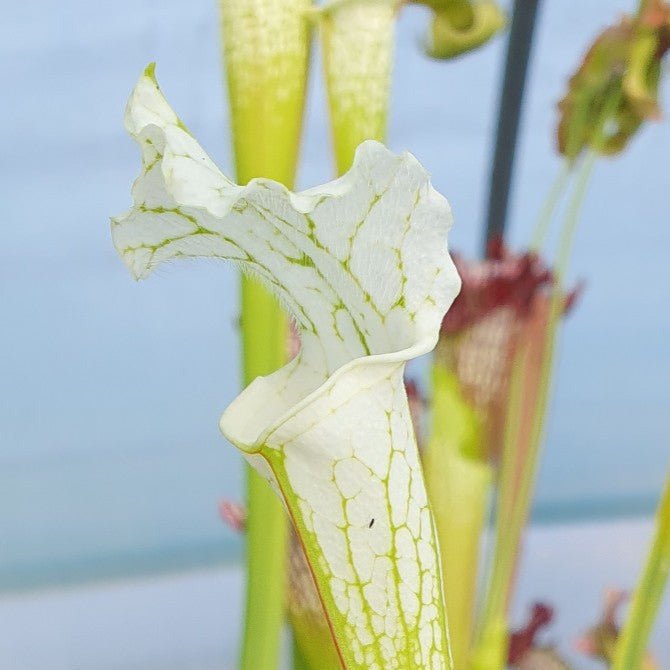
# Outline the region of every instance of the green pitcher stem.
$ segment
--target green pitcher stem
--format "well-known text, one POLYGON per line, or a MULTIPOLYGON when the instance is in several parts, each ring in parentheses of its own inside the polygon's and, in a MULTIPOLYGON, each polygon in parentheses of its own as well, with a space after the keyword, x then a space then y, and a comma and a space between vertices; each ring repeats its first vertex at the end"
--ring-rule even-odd
POLYGON ((514 361, 508 391, 508 401, 502 457, 499 475, 493 552, 488 562, 490 573, 482 609, 478 621, 476 642, 473 648, 470 665, 473 670, 502 670, 506 663, 508 640, 506 613, 506 606, 513 570, 514 562, 509 550, 517 545, 518 538, 507 537, 509 532, 520 535, 520 528, 516 533, 505 525, 509 498, 513 489, 515 477, 515 446, 520 430, 523 397, 523 371, 525 367, 525 352, 519 352, 514 361))
POLYGON ((670 476, 665 484, 665 490, 657 511, 654 536, 650 551, 647 557, 646 564, 634 594, 629 614, 615 648, 613 670, 627 670, 633 668, 645 668, 645 657, 649 638, 667 583, 670 572, 670 476))
POLYGON ((564 289, 563 284, 579 214, 596 156, 590 151, 582 163, 568 208, 560 242, 554 289, 551 298, 541 358, 538 389, 533 412, 528 452, 521 459, 518 454, 520 434, 520 421, 526 391, 523 378, 527 363, 525 359, 528 353, 525 349, 518 352, 513 366, 509 392, 509 401, 496 513, 494 550, 491 565, 491 573, 481 620, 475 667, 496 670, 503 669, 507 653, 508 639, 507 609, 511 595, 518 551, 523 531, 528 520, 543 438, 555 353, 556 333, 564 305, 564 289))
POLYGON ((366 139, 384 140, 386 135, 394 45, 395 20, 399 4, 398 0, 337 0, 325 5, 320 14, 320 20, 325 76, 331 120, 335 160, 338 173, 342 174, 350 167, 357 146, 366 139))
POLYGON ((226 67, 237 177, 239 184, 260 176, 274 179, 291 188, 295 178, 301 136, 310 47, 310 23, 308 19, 312 0, 220 0, 224 58, 226 67))
POLYGON ((549 192, 542 207, 538 220, 534 228, 530 248, 532 252, 539 254, 545 245, 553 215, 565 191, 571 172, 571 164, 566 159, 562 164, 559 172, 552 184, 549 192))
POLYGON ((293 637, 292 646, 292 666, 293 670, 313 670, 303 653, 295 637, 293 637))
MULTIPOLYGON (((509 636, 507 614, 522 533, 529 516, 544 430, 554 362, 557 330, 563 310, 565 297, 564 284, 580 213, 607 123, 614 113, 619 103, 621 94, 620 87, 614 85, 608 94, 589 149, 581 162, 567 209, 559 241, 553 288, 544 338, 538 390, 533 411, 528 453, 520 460, 517 453, 519 434, 520 416, 523 406, 523 378, 524 360, 515 359, 510 384, 510 396, 496 511, 496 530, 491 573, 479 627, 478 643, 474 656, 473 670, 499 670, 505 666, 509 636)), ((547 223, 562 191, 564 178, 561 174, 550 192, 539 225, 540 233, 536 242, 544 237, 547 223)))
POLYGON ((443 580, 451 645, 455 668, 466 668, 472 637, 480 539, 485 524, 492 473, 486 460, 475 455, 481 448, 484 425, 481 417, 463 396, 456 374, 448 366, 440 349, 450 349, 455 343, 447 341, 439 344, 432 372, 431 427, 423 458, 428 495, 435 515, 435 522, 440 546, 443 580))
MULTIPOLYGON (((223 48, 228 87, 237 181, 243 184, 255 177, 272 178, 291 188, 294 182, 300 143, 310 47, 310 27, 306 17, 312 0, 220 0, 223 48)), ((280 638, 285 616, 285 591, 287 544, 287 519, 279 499, 257 472, 247 469, 247 581, 245 626, 240 667, 244 670, 275 670, 279 664, 280 638)), ((287 328, 285 315, 275 300, 258 284, 247 277, 241 277, 241 314, 243 378, 245 386, 258 376, 271 373, 287 361, 287 328)))

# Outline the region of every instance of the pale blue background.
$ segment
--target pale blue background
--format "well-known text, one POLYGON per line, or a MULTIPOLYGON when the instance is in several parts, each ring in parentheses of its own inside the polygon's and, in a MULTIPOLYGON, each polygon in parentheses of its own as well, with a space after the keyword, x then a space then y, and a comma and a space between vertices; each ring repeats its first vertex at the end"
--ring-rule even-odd
MULTIPOLYGON (((3 8, 0 45, 1 121, 0 185, 0 589, 208 563, 238 557, 239 540, 217 520, 217 500, 242 496, 241 460, 217 432, 218 415, 237 393, 239 376, 236 334, 236 278, 232 269, 215 262, 176 263, 140 285, 133 282, 112 249, 107 218, 129 206, 129 186, 138 169, 137 151, 122 130, 122 110, 134 81, 148 61, 158 61, 158 77, 168 98, 213 157, 230 173, 231 163, 214 2, 116 0, 97 3, 69 0, 58 3, 13 3, 3 8)), ((645 129, 623 158, 599 163, 586 205, 571 274, 587 280, 587 291, 565 328, 537 508, 539 520, 650 512, 664 477, 670 453, 667 288, 669 284, 668 165, 670 126, 658 124, 645 129)), ((418 48, 426 16, 420 9, 405 10, 400 26, 390 143, 394 150, 410 149, 432 173, 436 187, 450 199, 456 218, 452 247, 473 255, 479 249, 504 40, 452 64, 423 59, 418 48)), ((593 34, 634 1, 593 0, 586 3, 544 2, 522 131, 510 224, 512 241, 523 245, 558 164, 553 154, 554 107, 567 77, 593 34)), ((299 185, 312 186, 332 176, 319 67, 314 68, 299 185)))

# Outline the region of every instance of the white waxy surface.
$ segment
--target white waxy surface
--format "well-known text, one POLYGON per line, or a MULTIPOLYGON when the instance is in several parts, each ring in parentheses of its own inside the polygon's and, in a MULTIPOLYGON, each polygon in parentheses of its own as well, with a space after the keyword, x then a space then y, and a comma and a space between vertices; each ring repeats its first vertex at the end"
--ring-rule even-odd
POLYGON ((111 222, 114 245, 135 277, 143 278, 162 262, 181 257, 209 256, 237 261, 275 292, 294 317, 303 343, 297 357, 282 369, 251 384, 224 413, 220 428, 280 493, 298 529, 347 667, 376 669, 450 668, 437 548, 403 383, 404 363, 434 347, 443 315, 459 290, 459 280, 445 245, 452 218, 448 203, 431 186, 426 172, 410 154, 396 156, 374 141, 359 146, 351 171, 331 184, 294 195, 275 182, 258 178, 243 188, 232 184, 216 167, 166 103, 149 67, 133 91, 126 112, 126 128, 142 149, 142 172, 133 187, 133 208, 111 222), (373 616, 385 617, 383 628, 373 616))

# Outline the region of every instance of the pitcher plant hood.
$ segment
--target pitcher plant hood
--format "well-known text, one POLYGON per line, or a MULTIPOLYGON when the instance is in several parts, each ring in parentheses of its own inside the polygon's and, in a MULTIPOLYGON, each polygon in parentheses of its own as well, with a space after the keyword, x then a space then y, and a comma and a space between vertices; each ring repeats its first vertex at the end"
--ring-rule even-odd
POLYGON ((126 109, 125 127, 141 148, 142 170, 132 189, 133 207, 112 221, 113 243, 135 278, 144 278, 161 262, 180 257, 213 257, 231 260, 255 276, 276 294, 295 321, 302 347, 288 365, 251 383, 221 416, 221 431, 270 482, 281 497, 302 541, 344 668, 451 668, 434 521, 428 504, 402 378, 405 362, 434 348, 443 316, 459 290, 460 281, 447 250, 447 234, 453 220, 447 201, 432 188, 426 171, 411 154, 396 155, 372 140, 359 146, 351 170, 333 182, 295 194, 269 179, 255 179, 245 186, 234 185, 215 165, 166 102, 149 67, 137 83, 126 109))

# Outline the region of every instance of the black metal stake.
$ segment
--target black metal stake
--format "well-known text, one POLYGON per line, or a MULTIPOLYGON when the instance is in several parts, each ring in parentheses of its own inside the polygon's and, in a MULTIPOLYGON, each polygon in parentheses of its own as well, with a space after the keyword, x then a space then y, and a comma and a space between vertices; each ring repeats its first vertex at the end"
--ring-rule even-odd
POLYGON ((509 34, 504 75, 500 98, 494 157, 491 175, 486 227, 483 244, 486 255, 490 240, 504 236, 510 190, 513 175, 516 146, 528 65, 535 25, 539 0, 515 0, 511 26, 509 34))

